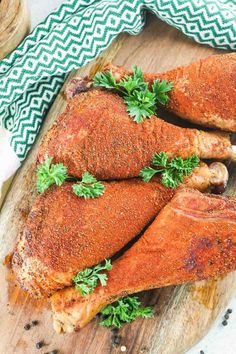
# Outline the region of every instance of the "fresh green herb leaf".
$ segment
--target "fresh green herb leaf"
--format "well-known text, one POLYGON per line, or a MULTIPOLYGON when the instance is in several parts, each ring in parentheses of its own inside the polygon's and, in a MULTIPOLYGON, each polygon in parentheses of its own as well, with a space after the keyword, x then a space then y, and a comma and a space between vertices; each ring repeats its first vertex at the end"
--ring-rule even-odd
POLYGON ((127 106, 127 111, 136 123, 141 123, 143 119, 148 118, 156 113, 156 106, 157 102, 163 104, 167 103, 169 98, 167 94, 173 86, 173 84, 166 81, 155 80, 152 86, 152 92, 149 88, 149 84, 144 81, 144 77, 141 69, 134 65, 133 70, 133 74, 124 76, 118 83, 115 78, 110 71, 104 72, 105 73, 98 72, 94 77, 93 82, 94 86, 98 86, 113 90, 120 94, 124 99, 127 106))
POLYGON ((152 160, 152 164, 155 166, 167 167, 165 166, 167 166, 168 158, 167 154, 164 152, 160 152, 159 154, 155 153, 152 160))
POLYGON ((160 81, 162 80, 155 80, 153 83, 152 88, 153 92, 155 95, 157 101, 163 105, 164 105, 168 102, 169 98, 167 94, 173 87, 173 83, 171 82, 167 82, 166 80, 160 81))
POLYGON ((107 89, 116 89, 117 87, 116 79, 115 78, 110 71, 107 71, 103 73, 101 72, 97 72, 93 79, 93 83, 95 87, 97 86, 106 88, 107 89))
POLYGON ((179 157, 174 157, 170 163, 170 166, 175 169, 179 171, 182 171, 184 176, 188 176, 192 172, 192 168, 196 167, 199 163, 199 158, 195 155, 193 155, 185 159, 183 159, 179 157))
POLYGON ((178 172, 171 169, 166 169, 162 174, 162 178, 161 180, 163 185, 170 188, 176 188, 179 184, 183 183, 183 181, 182 174, 178 173, 178 172))
POLYGON ((102 286, 106 286, 107 282, 108 276, 106 273, 102 273, 100 272, 104 270, 108 271, 112 269, 112 265, 110 260, 105 260, 105 264, 99 264, 96 266, 92 268, 87 268, 82 271, 78 272, 76 276, 72 279, 76 289, 79 290, 82 296, 85 296, 94 291, 94 290, 98 285, 99 281, 100 282, 102 286))
POLYGON ((119 86, 123 88, 121 90, 122 93, 124 89, 124 95, 127 96, 131 96, 133 92, 133 91, 137 90, 139 86, 137 82, 133 80, 134 79, 130 76, 126 76, 120 81, 119 86))
POLYGON ((139 79, 140 83, 144 83, 144 78, 141 68, 140 68, 135 65, 134 65, 132 69, 133 69, 133 77, 137 82, 139 79))
POLYGON ((37 190, 38 192, 42 193, 52 185, 55 184, 59 186, 61 186, 64 181, 68 178, 67 171, 67 169, 62 163, 54 164, 51 163, 53 158, 49 157, 41 164, 37 167, 37 173, 36 171, 37 179, 37 184, 36 182, 37 190))
MULTIPOLYGON (((42 193, 47 189, 54 184, 61 186, 64 181, 68 179, 75 179, 69 176, 67 172, 67 167, 60 163, 56 164, 52 164, 52 157, 48 157, 42 164, 37 167, 37 180, 36 184, 38 192, 42 193)), ((82 181, 72 185, 73 192, 80 197, 84 197, 85 199, 90 198, 96 198, 103 194, 105 190, 104 185, 88 172, 85 172, 82 177, 82 181)))
POLYGON ((105 189, 104 185, 100 182, 98 182, 96 178, 89 173, 85 172, 82 177, 82 181, 72 185, 73 192, 80 197, 84 197, 85 199, 92 198, 96 198, 100 196, 104 193, 105 189))
POLYGON ((141 176, 144 182, 149 182, 153 176, 157 173, 159 172, 155 169, 151 167, 146 167, 142 169, 140 173, 140 178, 141 176))
POLYGON ((146 167, 142 169, 140 173, 140 177, 142 177, 145 182, 149 182, 155 174, 161 174, 162 178, 161 180, 163 185, 170 188, 176 188, 179 184, 183 183, 183 177, 191 174, 194 168, 198 166, 200 161, 196 155, 193 155, 183 160, 181 157, 175 157, 168 161, 168 157, 166 153, 161 152, 158 154, 154 154, 152 161, 152 165, 156 168, 150 167, 146 167))
POLYGON ((144 91, 139 91, 137 90, 133 91, 132 95, 124 97, 124 100, 127 106, 127 111, 136 123, 141 123, 144 119, 149 117, 154 114, 156 113, 155 97, 153 93, 151 93, 148 89, 144 91))
POLYGON ((150 307, 142 307, 138 297, 126 297, 121 299, 114 303, 105 307, 101 312, 104 317, 100 324, 105 327, 109 327, 113 326, 118 328, 122 327, 124 323, 129 323, 133 321, 138 317, 146 318, 153 317, 153 309, 150 307))
POLYGON ((85 172, 82 177, 82 182, 88 184, 96 183, 97 181, 97 180, 94 176, 87 172, 85 172))

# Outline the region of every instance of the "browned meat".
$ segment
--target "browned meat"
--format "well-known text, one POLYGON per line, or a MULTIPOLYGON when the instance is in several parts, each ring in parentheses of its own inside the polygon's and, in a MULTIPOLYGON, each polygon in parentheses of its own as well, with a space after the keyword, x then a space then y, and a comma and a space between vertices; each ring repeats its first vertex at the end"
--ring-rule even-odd
POLYGON ((61 115, 46 136, 40 148, 38 158, 41 163, 48 156, 54 157, 54 162, 63 162, 68 168, 70 174, 80 178, 83 172, 88 171, 100 179, 119 179, 138 176, 143 167, 149 165, 154 153, 162 151, 167 152, 170 156, 175 155, 185 157, 195 154, 202 158, 226 159, 231 157, 232 151, 229 137, 226 133, 216 132, 205 132, 194 129, 179 128, 153 116, 140 124, 135 124, 127 113, 125 104, 122 98, 110 92, 96 89, 77 95, 69 101, 66 111, 61 115))
POLYGON ((99 286, 95 291, 86 297, 82 297, 79 292, 74 288, 65 289, 54 294, 51 299, 52 309, 54 313, 54 327, 57 332, 63 331, 68 332, 84 327, 103 307, 119 298, 139 291, 208 278, 222 275, 236 269, 236 197, 222 197, 211 195, 204 195, 197 191, 181 189, 160 213, 144 234, 123 256, 113 263, 113 268, 109 272, 107 286, 103 287, 99 286))
MULTIPOLYGON (((80 270, 98 263, 105 258, 110 257, 119 250, 136 235, 140 233, 147 224, 152 221, 165 204, 171 199, 174 191, 163 187, 156 179, 149 183, 145 183, 140 180, 135 180, 105 183, 105 194, 97 199, 85 200, 72 193, 70 183, 66 183, 59 188, 53 187, 38 197, 30 213, 26 224, 20 236, 13 258, 13 269, 22 287, 36 297, 48 296, 57 290, 71 284, 71 278, 80 270)), ((210 166, 210 170, 204 163, 198 168, 186 182, 186 184, 204 191, 210 184, 216 185, 227 180, 227 171, 223 165, 218 163, 210 166), (217 180, 215 175, 219 173, 219 165, 225 176, 217 180)))
MULTIPOLYGON (((145 74, 145 79, 151 83, 156 79, 165 79, 174 83, 174 87, 170 95, 170 99, 167 108, 179 116, 192 122, 229 131, 236 132, 236 53, 229 53, 231 54, 216 55, 194 62, 186 66, 179 67, 163 73, 151 74, 145 74)), ((123 68, 110 65, 105 69, 111 69, 115 76, 119 79, 130 72, 123 68)))
POLYGON ((105 194, 97 199, 86 200, 77 196, 71 192, 71 184, 67 183, 58 188, 54 187, 38 197, 30 213, 13 257, 13 269, 22 287, 36 297, 49 296, 55 291, 71 284, 72 277, 80 270, 98 263, 105 258, 110 257, 119 250, 144 228, 157 214, 160 210, 173 195, 173 191, 166 189, 157 182, 146 183, 136 180, 105 183, 105 194))

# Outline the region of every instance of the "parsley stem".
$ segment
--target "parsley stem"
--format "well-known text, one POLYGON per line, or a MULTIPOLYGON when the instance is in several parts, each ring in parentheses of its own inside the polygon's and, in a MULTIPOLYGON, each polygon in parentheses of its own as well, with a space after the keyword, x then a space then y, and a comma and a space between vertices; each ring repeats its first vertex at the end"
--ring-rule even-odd
POLYGON ((165 169, 159 169, 155 171, 157 172, 155 173, 161 173, 167 170, 165 169))
POLYGON ((129 95, 130 93, 126 90, 122 90, 119 86, 119 84, 116 88, 116 90, 120 92, 121 94, 125 95, 129 95))
POLYGON ((78 178, 71 176, 67 176, 66 181, 78 181, 78 178))

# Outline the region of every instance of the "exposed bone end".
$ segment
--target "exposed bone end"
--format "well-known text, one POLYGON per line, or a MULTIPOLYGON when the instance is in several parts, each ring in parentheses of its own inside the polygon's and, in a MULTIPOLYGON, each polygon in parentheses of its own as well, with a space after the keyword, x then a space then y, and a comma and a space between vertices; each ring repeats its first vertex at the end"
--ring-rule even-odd
MULTIPOLYGON (((80 292, 73 287, 67 287, 53 294, 50 299, 50 302, 53 315, 53 324, 54 330, 58 333, 71 333, 75 331, 78 331, 87 325, 101 310, 103 308, 111 302, 111 298, 102 287, 95 292, 90 294, 85 297, 81 296, 80 292)), ((114 301, 122 296, 118 293, 117 297, 114 297, 114 301)))
POLYGON ((232 151, 231 156, 231 160, 236 161, 236 145, 232 145, 232 151))
POLYGON ((196 189, 203 192, 210 188, 213 193, 219 194, 224 192, 227 184, 229 175, 228 176, 228 171, 226 167, 223 163, 219 162, 214 162, 209 166, 202 162, 201 163, 185 181, 184 187, 188 187, 191 188, 196 189))
POLYGON ((75 77, 74 79, 70 80, 65 89, 65 94, 67 99, 71 99, 72 98, 79 93, 88 91, 91 87, 92 85, 92 81, 87 78, 75 77))
POLYGON ((67 333, 72 333, 76 331, 78 331, 78 327, 77 329, 73 324, 68 321, 68 323, 67 324, 64 317, 63 314, 61 319, 60 314, 59 315, 55 314, 53 314, 53 327, 56 333, 60 334, 67 333))
POLYGON ((203 192, 207 190, 209 187, 211 174, 209 169, 208 165, 202 162, 201 162, 199 166, 195 168, 192 174, 185 179, 185 181, 184 185, 180 185, 179 189, 180 188, 184 188, 187 187, 191 188, 196 189, 203 192))
POLYGON ((212 162, 214 163, 210 164, 209 168, 211 176, 210 177, 210 181, 211 189, 213 193, 220 194, 224 192, 227 185, 228 180, 229 176, 228 171, 226 167, 223 163, 219 162, 212 162))

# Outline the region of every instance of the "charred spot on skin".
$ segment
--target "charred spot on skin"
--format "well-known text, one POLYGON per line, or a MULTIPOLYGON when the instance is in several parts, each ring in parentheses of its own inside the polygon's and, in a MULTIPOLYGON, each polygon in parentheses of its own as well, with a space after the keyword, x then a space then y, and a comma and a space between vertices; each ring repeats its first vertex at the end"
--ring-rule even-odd
POLYGON ((202 237, 204 238, 199 239, 199 241, 197 245, 197 250, 201 250, 208 249, 212 248, 213 244, 212 243, 207 237, 202 237))
POLYGON ((226 245, 225 249, 226 247, 226 251, 227 250, 235 249, 236 245, 236 242, 233 242, 231 238, 229 238, 225 240, 226 245))
POLYGON ((195 255, 195 257, 191 256, 193 257, 189 256, 191 257, 185 261, 185 268, 188 270, 192 270, 196 268, 197 266, 197 259, 195 255))
MULTIPOLYGON (((201 251, 202 252, 213 247, 212 241, 210 240, 206 237, 203 237, 197 240, 198 241, 193 240, 191 245, 189 249, 189 256, 185 261, 185 269, 191 271, 195 269, 199 277, 200 277, 204 269, 204 265, 199 259, 201 251)), ((209 260, 210 263, 213 260, 209 260)))

